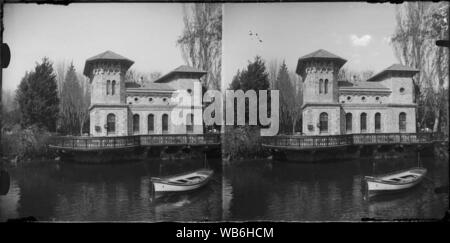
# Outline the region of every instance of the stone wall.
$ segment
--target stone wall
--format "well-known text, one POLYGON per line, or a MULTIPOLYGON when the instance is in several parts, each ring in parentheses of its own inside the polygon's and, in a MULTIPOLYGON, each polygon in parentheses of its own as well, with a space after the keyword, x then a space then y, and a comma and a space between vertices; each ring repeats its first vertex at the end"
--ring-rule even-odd
POLYGON ((93 107, 90 112, 90 134, 93 136, 128 136, 128 108, 124 107, 93 107), (115 125, 115 133, 111 134, 107 134, 107 130, 105 125, 107 124, 107 114, 114 114, 116 122, 115 125))
POLYGON ((413 82, 412 78, 408 77, 390 77, 386 79, 379 82, 381 84, 389 88, 392 92, 387 102, 393 104, 413 104, 414 99, 413 82))
POLYGON ((303 82, 303 98, 304 104, 309 103, 333 103, 337 101, 338 93, 338 89, 336 79, 337 72, 336 68, 332 62, 326 62, 315 62, 307 63, 305 67, 305 76, 303 82), (319 79, 328 80, 328 92, 325 94, 323 89, 321 94, 319 91, 319 79))
POLYGON ((95 65, 91 79, 91 104, 123 104, 125 101, 125 93, 124 74, 126 71, 120 65, 116 65, 109 63, 101 63, 95 65), (108 79, 111 83, 114 81, 116 82, 114 95, 110 93, 107 95, 107 83, 108 79))
POLYGON ((303 110, 303 133, 306 135, 337 135, 341 134, 341 109, 339 105, 332 105, 328 106, 324 105, 322 106, 306 106, 303 110), (320 114, 324 112, 328 114, 328 131, 321 133, 318 126, 320 119, 320 114))
MULTIPOLYGON (((167 134, 185 134, 187 133, 185 120, 183 120, 183 124, 181 124, 181 119, 178 123, 174 121, 173 107, 136 107, 132 106, 130 109, 132 114, 139 114, 139 132, 132 134, 162 134, 162 118, 163 114, 167 114, 169 119, 168 120, 168 130, 167 134), (153 114, 154 120, 154 131, 152 132, 148 130, 148 118, 149 114, 153 114)), ((193 127, 193 134, 203 134, 203 125, 197 125, 193 127)), ((202 120, 202 112, 201 107, 193 110, 194 116, 194 120, 197 116, 202 120)), ((185 114, 191 113, 191 109, 185 111, 184 110, 185 114)), ((132 123, 132 118, 129 122, 132 123)))
POLYGON ((402 107, 380 106, 360 106, 348 105, 344 104, 343 107, 345 113, 352 113, 352 131, 344 131, 348 134, 355 133, 362 133, 361 128, 361 124, 360 120, 362 112, 367 114, 367 129, 365 133, 375 133, 375 114, 380 112, 380 133, 399 133, 399 115, 402 111, 406 113, 406 133, 416 133, 415 116, 415 107, 402 107))

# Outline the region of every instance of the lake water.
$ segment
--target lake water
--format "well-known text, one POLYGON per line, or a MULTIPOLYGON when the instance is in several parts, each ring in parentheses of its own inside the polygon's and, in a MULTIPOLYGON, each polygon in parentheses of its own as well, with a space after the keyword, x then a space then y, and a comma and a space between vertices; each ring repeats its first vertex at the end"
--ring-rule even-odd
POLYGON ((448 189, 443 193, 435 193, 435 187, 449 185, 448 176, 449 170, 447 161, 437 161, 431 158, 420 158, 421 165, 428 169, 427 177, 420 185, 408 191, 393 195, 384 195, 372 197, 365 199, 361 186, 361 180, 364 175, 372 175, 417 166, 418 158, 414 159, 398 159, 386 161, 367 159, 330 163, 303 164, 288 162, 280 162, 268 160, 248 161, 224 167, 223 197, 224 211, 224 218, 231 220, 278 220, 301 221, 359 221, 363 218, 388 219, 387 220, 412 218, 425 219, 441 219, 448 208, 448 189))
POLYGON ((29 163, 28 165, 10 169, 11 187, 7 195, 0 197, 0 222, 12 218, 33 216, 39 220, 54 221, 218 221, 223 219, 230 221, 252 220, 323 221, 359 221, 363 218, 391 219, 441 219, 448 208, 448 189, 441 193, 436 193, 435 188, 448 185, 448 162, 435 160, 431 158, 421 158, 420 162, 428 169, 427 178, 415 188, 399 194, 365 198, 361 188, 361 180, 364 175, 377 174, 410 167, 417 165, 417 159, 397 159, 388 161, 364 159, 331 163, 299 164, 268 160, 256 160, 236 162, 222 167, 220 160, 210 160, 209 164, 216 172, 214 178, 206 187, 190 193, 171 194, 153 198, 150 193, 150 177, 179 173, 202 167, 204 161, 145 161, 123 164, 84 165, 52 161, 29 163))
POLYGON ((215 221, 220 220, 222 215, 221 194, 221 161, 208 160, 209 165, 216 172, 211 182, 203 188, 192 193, 171 194, 159 195, 155 198, 150 194, 150 177, 181 173, 187 171, 203 167, 204 163, 200 161, 145 161, 123 164, 84 165, 52 161, 31 163, 26 166, 9 170, 11 178, 11 186, 7 195, 0 197, 0 222, 12 218, 33 216, 39 220, 50 221, 189 221, 215 221))

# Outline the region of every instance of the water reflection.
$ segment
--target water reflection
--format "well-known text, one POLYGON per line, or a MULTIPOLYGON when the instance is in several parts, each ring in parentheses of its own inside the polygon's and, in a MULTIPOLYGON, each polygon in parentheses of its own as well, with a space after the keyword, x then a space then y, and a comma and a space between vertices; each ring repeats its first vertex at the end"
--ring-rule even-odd
POLYGON ((434 187, 441 185, 448 185, 448 163, 427 158, 421 158, 423 164, 428 170, 428 179, 412 191, 373 199, 365 200, 361 185, 362 178, 366 175, 378 174, 418 165, 416 160, 376 161, 365 159, 335 163, 312 163, 308 164, 279 162, 275 161, 247 161, 232 165, 224 168, 224 215, 227 220, 279 220, 312 221, 360 220, 364 218, 396 219, 401 218, 442 218, 448 207, 448 193, 434 194, 434 187))
MULTIPOLYGON (((1 168, 1 163, 0 165, 0 195, 5 195, 8 193, 10 186, 10 178, 9 174, 7 170, 1 168)), ((1 160, 0 163, 2 162, 1 160)))
POLYGON ((12 218, 33 216, 40 220, 76 221, 180 221, 257 220, 318 221, 358 221, 364 218, 389 219, 421 218, 428 219, 442 218, 448 207, 448 189, 436 194, 435 189, 448 187, 448 162, 435 160, 431 158, 421 158, 422 165, 428 169, 427 177, 420 185, 406 192, 365 199, 362 192, 361 181, 364 176, 384 173, 417 165, 417 160, 392 160, 388 161, 364 159, 334 163, 313 163, 309 164, 289 163, 267 160, 259 160, 245 161, 224 167, 223 178, 221 160, 210 161, 209 165, 216 171, 213 178, 207 186, 189 193, 159 194, 152 195, 150 177, 176 174, 203 167, 203 161, 141 161, 136 163, 100 165, 85 165, 57 162, 32 163, 28 166, 9 170, 11 180, 8 194, 0 197, 0 222, 12 218))
POLYGON ((210 166, 215 170, 215 177, 208 186, 190 194, 171 196, 169 201, 153 200, 150 190, 150 177, 174 174, 203 167, 203 161, 196 161, 143 161, 134 163, 118 164, 87 165, 55 162, 37 163, 32 163, 28 166, 11 170, 13 189, 5 196, 0 196, 0 220, 4 221, 9 218, 33 216, 40 220, 75 221, 190 221, 217 220, 221 219, 221 179, 221 161, 209 161, 210 166))

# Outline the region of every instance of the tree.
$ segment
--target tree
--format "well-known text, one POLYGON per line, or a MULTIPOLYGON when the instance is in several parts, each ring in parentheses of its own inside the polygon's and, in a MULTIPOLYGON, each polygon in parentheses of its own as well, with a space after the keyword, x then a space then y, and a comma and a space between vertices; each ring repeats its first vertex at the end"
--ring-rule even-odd
POLYGON ((239 75, 239 86, 235 89, 241 89, 244 91, 250 90, 250 89, 254 90, 258 93, 259 90, 268 90, 270 86, 269 77, 268 73, 267 73, 264 60, 260 56, 256 56, 253 62, 249 62, 245 70, 242 70, 239 75))
POLYGON ((89 116, 90 118, 89 111, 91 94, 90 91, 90 83, 89 79, 84 76, 83 74, 79 73, 77 73, 78 79, 80 81, 81 95, 81 101, 79 104, 80 106, 78 110, 79 111, 78 118, 80 126, 80 135, 82 135, 84 130, 88 130, 86 131, 89 132, 89 116))
POLYGON ((270 86, 271 89, 274 89, 277 78, 277 75, 279 71, 279 63, 277 59, 273 59, 269 61, 268 66, 268 70, 270 86))
POLYGON ((365 81, 374 75, 374 71, 372 70, 354 71, 347 68, 341 68, 339 71, 338 76, 338 80, 341 81, 346 80, 351 82, 356 81, 365 81))
POLYGON ((182 34, 176 43, 180 46, 183 57, 187 65, 206 71, 207 73, 206 77, 202 79, 202 85, 208 89, 220 89, 221 81, 221 59, 222 23, 222 5, 220 4, 200 3, 202 4, 189 4, 183 5, 183 13, 184 29, 182 34))
POLYGON ((15 91, 7 90, 3 90, 1 106, 2 110, 1 111, 1 126, 3 130, 4 128, 9 129, 15 125, 20 123, 20 113, 17 101, 15 98, 15 91))
POLYGON ((300 125, 299 127, 301 131, 301 123, 299 123, 301 118, 302 113, 303 95, 302 84, 301 80, 298 75, 295 72, 291 71, 289 72, 290 78, 294 87, 295 93, 295 100, 294 107, 292 111, 292 120, 293 118, 292 125, 292 134, 295 134, 298 124, 300 125))
POLYGON ((34 71, 25 74, 19 85, 16 98, 19 106, 22 119, 21 120, 22 125, 27 126, 35 124, 46 128, 50 131, 55 131, 56 127, 56 121, 58 117, 59 109, 59 99, 58 97, 56 80, 52 64, 48 58, 43 58, 41 64, 37 63, 34 71))
POLYGON ((397 7, 397 23, 395 31, 391 39, 391 43, 398 60, 404 65, 415 68, 421 71, 414 79, 415 97, 418 104, 418 120, 421 127, 427 124, 429 120, 434 120, 433 128, 436 132, 441 129, 439 124, 442 119, 441 115, 448 106, 445 102, 445 87, 448 86, 448 49, 439 48, 435 45, 435 41, 439 39, 448 39, 448 24, 445 19, 448 18, 448 3, 414 2, 409 2, 397 7))
POLYGON ((281 132, 288 133, 286 132, 291 131, 293 119, 293 113, 295 106, 295 90, 291 82, 288 70, 286 65, 284 61, 280 67, 275 84, 275 89, 280 91, 281 94, 280 99, 280 128, 281 132))
POLYGON ((60 112, 61 124, 61 131, 65 132, 65 133, 74 135, 80 131, 79 110, 83 101, 82 90, 74 67, 72 63, 68 68, 62 88, 61 95, 61 108, 60 112))
MULTIPOLYGON (((266 71, 265 63, 261 57, 256 56, 253 62, 249 62, 245 70, 240 71, 238 70, 232 81, 230 85, 230 90, 242 90, 245 92, 249 90, 253 90, 256 91, 256 96, 259 97, 259 90, 268 90, 270 85, 268 77, 268 73, 266 71)), ((246 98, 246 106, 245 110, 246 114, 245 117, 248 117, 248 102, 246 98)), ((268 97, 268 114, 270 114, 270 94, 268 97)), ((236 116, 236 109, 236 103, 235 106, 235 118, 236 116)), ((259 103, 257 103, 257 107, 259 107, 259 103)))
MULTIPOLYGON (((435 57, 431 59, 432 65, 433 79, 429 79, 429 86, 432 86, 435 95, 430 97, 433 98, 433 106, 434 118, 433 131, 443 131, 448 132, 448 91, 449 69, 449 49, 447 48, 438 47, 435 45, 430 45, 431 56, 435 57)), ((438 40, 440 39, 449 40, 449 27, 448 23, 449 15, 449 6, 447 2, 443 2, 435 5, 431 12, 429 20, 431 28, 429 35, 431 39, 438 40)))
POLYGON ((132 83, 136 83, 143 87, 147 86, 151 83, 152 83, 157 79, 162 76, 162 72, 156 71, 149 73, 141 72, 131 69, 129 70, 128 70, 125 76, 125 82, 132 83))
POLYGON ((239 69, 235 75, 234 75, 231 84, 230 82, 229 90, 238 90, 240 87, 240 71, 239 69))
POLYGON ((60 131, 67 134, 77 135, 78 134, 83 135, 83 129, 88 121, 89 117, 90 95, 90 88, 88 79, 80 73, 77 73, 72 63, 69 67, 65 76, 65 80, 63 84, 61 95, 60 124, 60 131))
POLYGON ((293 72, 288 70, 286 63, 283 61, 282 65, 280 66, 274 86, 274 89, 279 90, 280 94, 280 131, 284 133, 290 133, 294 134, 299 117, 301 113, 302 97, 302 91, 300 87, 298 87, 298 79, 297 75, 293 72))
POLYGON ((2 102, 1 100, 2 109, 7 112, 17 109, 18 109, 17 103, 15 99, 15 91, 9 90, 3 90, 2 93, 2 102))
POLYGON ((62 88, 65 80, 65 77, 67 73, 67 64, 66 60, 58 61, 57 61, 55 69, 57 85, 58 89, 58 97, 61 97, 62 88))

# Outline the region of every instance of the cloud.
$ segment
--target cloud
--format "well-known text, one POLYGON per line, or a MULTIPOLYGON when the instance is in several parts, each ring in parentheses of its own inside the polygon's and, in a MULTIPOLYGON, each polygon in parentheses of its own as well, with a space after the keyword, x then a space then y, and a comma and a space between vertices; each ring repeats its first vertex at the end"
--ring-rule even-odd
POLYGON ((350 36, 351 43, 355 46, 367 46, 371 40, 373 38, 369 35, 367 35, 367 34, 360 37, 357 37, 359 36, 353 34, 353 35, 350 36))

